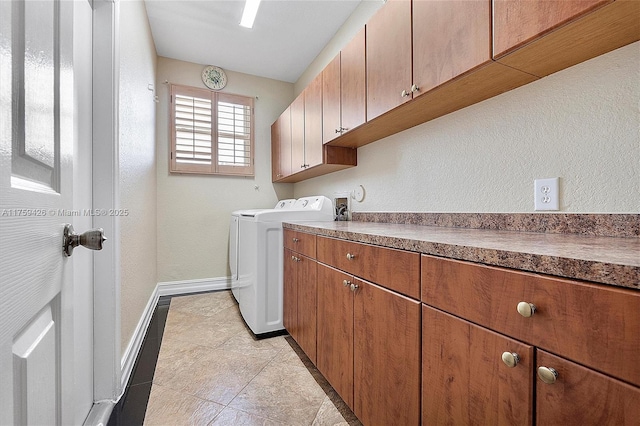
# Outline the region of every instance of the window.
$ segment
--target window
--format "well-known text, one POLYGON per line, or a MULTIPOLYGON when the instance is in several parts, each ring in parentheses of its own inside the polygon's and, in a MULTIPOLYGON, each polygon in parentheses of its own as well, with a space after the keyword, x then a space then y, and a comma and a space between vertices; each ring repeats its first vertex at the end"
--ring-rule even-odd
POLYGON ((254 137, 253 102, 252 98, 191 87, 175 85, 171 85, 171 146, 170 171, 177 173, 188 173, 254 176, 254 137))

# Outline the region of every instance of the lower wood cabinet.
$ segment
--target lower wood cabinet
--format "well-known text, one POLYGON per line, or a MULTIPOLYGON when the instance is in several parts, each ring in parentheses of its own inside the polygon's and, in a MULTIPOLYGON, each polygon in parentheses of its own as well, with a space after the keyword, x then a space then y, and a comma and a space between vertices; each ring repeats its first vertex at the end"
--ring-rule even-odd
POLYGON ((422 378, 422 424, 427 425, 439 425, 444 424, 531 425, 533 416, 534 348, 430 307, 422 305, 422 353, 423 363, 422 378), (509 367, 501 360, 504 352, 518 355, 519 361, 513 367, 509 367))
POLYGON ((595 426, 606 425, 638 425, 640 420, 640 389, 567 360, 538 349, 536 356, 538 370, 542 368, 552 369, 558 374, 553 384, 543 382, 539 376, 536 380, 536 424, 541 425, 591 425, 595 426))
POLYGON ((315 260, 288 249, 284 249, 283 289, 284 309, 283 322, 286 329, 307 355, 312 362, 316 363, 316 319, 317 295, 316 272, 317 264, 315 260))
POLYGON ((364 425, 419 424, 420 414, 420 303, 374 284, 363 281, 341 271, 318 263, 318 368, 364 425))
POLYGON ((354 306, 354 412, 364 425, 418 425, 420 420, 420 328, 421 320, 420 303, 377 285, 355 279, 354 306))
POLYGON ((317 366, 320 371, 349 407, 353 410, 353 335, 354 331, 353 310, 353 304, 354 294, 346 283, 353 278, 345 273, 322 264, 318 264, 317 276, 318 288, 317 329, 317 366))

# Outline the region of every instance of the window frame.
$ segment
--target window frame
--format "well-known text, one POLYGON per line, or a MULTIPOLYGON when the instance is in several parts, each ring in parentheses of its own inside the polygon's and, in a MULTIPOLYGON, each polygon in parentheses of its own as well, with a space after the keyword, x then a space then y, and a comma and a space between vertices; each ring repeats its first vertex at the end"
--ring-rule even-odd
POLYGON ((170 174, 191 174, 237 176, 247 176, 252 177, 256 174, 254 169, 255 161, 255 118, 254 99, 251 97, 189 86, 174 84, 170 84, 170 142, 169 147, 170 153, 169 164, 170 174), (192 97, 211 100, 211 164, 197 164, 181 163, 177 161, 176 148, 176 113, 175 100, 177 95, 192 97), (218 150, 219 133, 218 124, 218 102, 227 102, 247 106, 250 110, 250 135, 249 142, 250 158, 248 166, 220 164, 218 160, 219 155, 218 150))

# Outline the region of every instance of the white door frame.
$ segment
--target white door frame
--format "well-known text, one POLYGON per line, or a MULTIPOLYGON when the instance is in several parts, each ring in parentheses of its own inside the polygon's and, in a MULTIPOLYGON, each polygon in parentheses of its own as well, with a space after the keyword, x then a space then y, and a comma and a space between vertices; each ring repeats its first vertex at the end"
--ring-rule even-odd
MULTIPOLYGON (((117 0, 93 0, 93 39, 93 209, 119 209, 119 137, 118 114, 119 92, 119 5, 117 0)), ((94 396, 95 404, 85 424, 107 420, 115 403, 122 394, 121 376, 120 317, 120 225, 119 217, 114 215, 93 216, 93 226, 103 228, 107 240, 99 256, 94 257, 94 396)))

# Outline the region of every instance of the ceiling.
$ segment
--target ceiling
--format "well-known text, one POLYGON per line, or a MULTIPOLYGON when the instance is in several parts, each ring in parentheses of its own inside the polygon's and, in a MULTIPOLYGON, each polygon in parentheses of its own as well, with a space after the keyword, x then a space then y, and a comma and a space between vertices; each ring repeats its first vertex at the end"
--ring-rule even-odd
POLYGON ((147 12, 158 56, 196 63, 219 66, 225 69, 294 83, 330 40, 362 0, 262 0, 252 30, 238 26, 244 7, 244 0, 145 0, 147 12))

